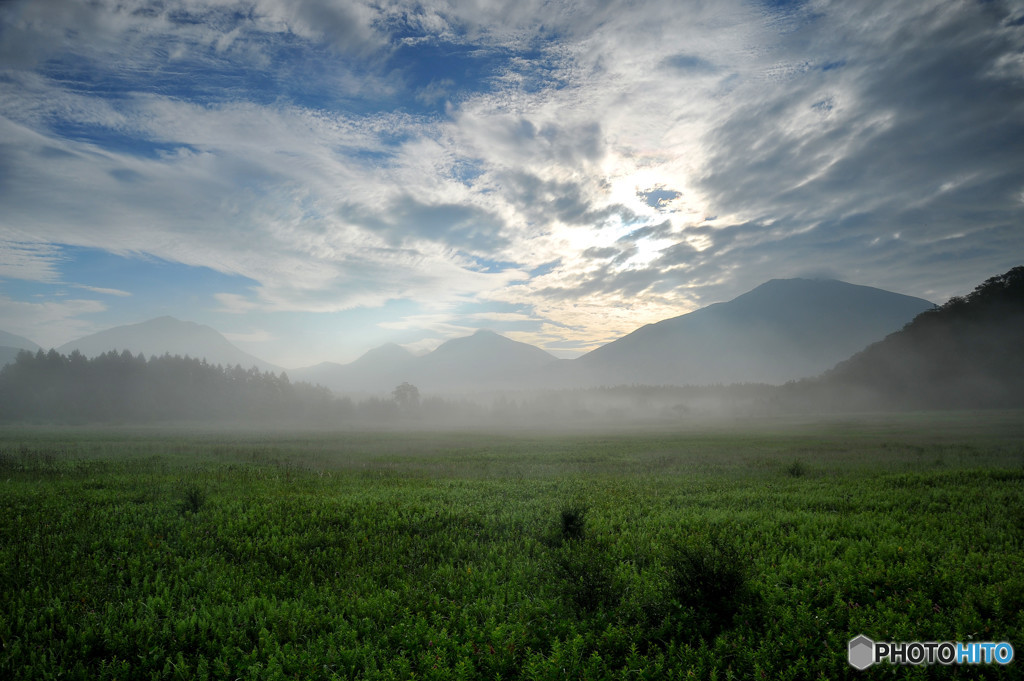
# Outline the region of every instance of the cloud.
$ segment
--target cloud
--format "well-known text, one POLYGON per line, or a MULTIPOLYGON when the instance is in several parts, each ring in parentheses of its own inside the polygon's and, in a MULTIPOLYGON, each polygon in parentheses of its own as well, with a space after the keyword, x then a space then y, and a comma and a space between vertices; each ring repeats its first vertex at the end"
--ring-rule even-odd
POLYGON ((215 293, 213 297, 221 306, 219 311, 231 314, 241 314, 260 309, 260 304, 245 296, 237 294, 225 293, 215 293))
POLYGON ((424 355, 432 351, 442 344, 447 339, 443 338, 427 337, 413 342, 402 344, 403 347, 414 355, 424 355))
MULTIPOLYGON (((596 240, 586 234, 594 225, 634 222, 641 216, 610 193, 612 180, 599 169, 609 158, 608 133, 591 108, 592 84, 571 77, 580 54, 546 48, 543 62, 512 55, 497 90, 462 102, 450 121, 442 124, 389 114, 356 117, 278 104, 268 106, 237 100, 166 97, 142 87, 116 100, 76 93, 44 78, 32 80, 30 96, 22 83, 5 112, 17 131, 15 148, 25 181, 11 187, 9 211, 26 219, 40 239, 99 246, 122 252, 146 252, 171 260, 241 274, 261 282, 250 298, 219 298, 232 310, 287 309, 325 310, 377 304, 394 297, 487 296, 523 277, 518 271, 475 273, 457 252, 469 251, 531 267, 558 259, 566 245, 579 251, 561 260, 570 268, 583 259, 578 253, 622 234, 596 240), (513 89, 547 83, 576 87, 571 97, 548 91, 521 94, 522 104, 510 110, 498 101, 513 89), (90 136, 75 141, 53 135, 49 123, 56 115, 93 127, 90 136), (126 150, 112 150, 108 139, 117 134, 133 140, 126 150), (73 233, 53 225, 67 224, 73 214, 77 225, 73 233), (575 95, 584 95, 570 113, 566 107, 575 95), (58 201, 42 202, 41 187, 58 201), (27 182, 30 167, 40 182, 27 182), (476 168, 467 181, 463 168, 476 168), (547 74, 535 81, 536 68, 547 74)), ((187 11, 206 19, 194 29, 153 16, 151 24, 102 5, 105 21, 96 21, 96 35, 128 29, 182 45, 218 47, 205 68, 223 71, 237 57, 267 58, 273 54, 275 36, 290 31, 301 37, 320 40, 311 20, 323 7, 307 3, 294 10, 262 2, 248 21, 232 21, 217 9, 191 5, 187 11)), ((431 17, 426 11, 414 21, 437 28, 460 26, 458 33, 483 43, 516 50, 541 21, 568 33, 581 31, 584 23, 577 12, 552 17, 546 7, 477 10, 458 3, 431 17)), ((337 35, 367 19, 360 9, 354 15, 331 17, 323 25, 337 35)), ((136 72, 161 68, 150 52, 128 50, 136 72)), ((192 49, 175 58, 197 64, 203 49, 192 49)), ((96 42, 90 54, 102 52, 103 41, 96 42)))
POLYGON ((414 330, 434 333, 446 338, 458 337, 472 334, 478 328, 470 325, 454 323, 450 314, 444 313, 428 313, 430 314, 408 315, 397 321, 379 322, 378 326, 385 329, 400 331, 414 330))
POLYGON ((499 217, 489 213, 484 208, 465 203, 426 203, 410 196, 398 196, 393 199, 387 211, 381 211, 379 206, 346 203, 339 207, 339 215, 346 223, 365 228, 374 233, 385 237, 392 245, 399 246, 411 239, 419 238, 477 252, 488 252, 506 247, 509 243, 502 233, 504 226, 499 217))
POLYGON ((593 3, 448 1, 439 3, 285 1, 54 2, 9 2, 0 7, 0 276, 54 282, 61 280, 60 243, 138 254, 245 276, 257 283, 248 294, 217 294, 224 312, 329 312, 409 300, 440 316, 391 322, 396 330, 419 322, 437 338, 473 327, 457 313, 467 301, 512 305, 538 327, 532 338, 584 348, 642 325, 736 295, 766 280, 818 269, 906 292, 943 297, 1007 267, 1021 250, 1024 176, 1024 31, 1019 12, 1002 3, 898 3, 881 8, 845 3, 672 3, 661 0, 593 3), (420 67, 430 55, 449 55, 445 72, 434 75, 420 67))
POLYGON ((447 309, 443 311, 404 316, 401 320, 377 323, 379 327, 395 330, 426 330, 449 338, 471 334, 480 328, 490 328, 497 330, 496 326, 503 328, 511 324, 527 323, 540 325, 538 318, 523 312, 504 312, 500 311, 466 312, 455 309, 447 309))
POLYGON ((79 284, 72 284, 73 287, 89 291, 96 293, 118 297, 130 297, 132 293, 118 289, 97 287, 79 284))
POLYGON ((619 238, 619 242, 635 242, 641 239, 651 238, 660 239, 672 238, 673 234, 673 227, 671 221, 664 221, 657 224, 647 225, 633 230, 624 236, 619 238))
POLYGON ((603 205, 599 196, 600 190, 573 181, 546 180, 527 172, 498 173, 496 180, 506 189, 506 196, 518 214, 532 222, 545 222, 556 221, 569 225, 599 228, 616 218, 623 222, 633 221, 636 217, 628 208, 619 204, 603 205))
MULTIPOLYGON (((783 219, 808 225, 825 225, 842 215, 865 214, 861 232, 871 235, 883 224, 902 224, 904 233, 926 230, 933 237, 960 228, 961 216, 949 220, 950 203, 936 192, 943 186, 957 187, 962 195, 951 203, 963 206, 1007 206, 1011 190, 1024 179, 1019 159, 1024 148, 1020 119, 1024 83, 992 77, 992 68, 1006 52, 1021 48, 1022 33, 1001 28, 993 15, 998 9, 971 5, 928 3, 889 7, 884 13, 869 13, 853 7, 837 6, 814 20, 815 54, 806 55, 821 66, 782 80, 773 88, 751 88, 710 137, 712 156, 700 185, 712 202, 748 219, 783 219), (845 62, 841 68, 825 68, 839 55, 845 62), (919 219, 908 220, 913 206, 919 219), (967 176, 970 181, 948 183, 967 176)), ((780 57, 805 48, 782 41, 776 47, 780 57)))
POLYGON ((507 312, 489 311, 483 312, 471 313, 463 316, 467 319, 498 322, 529 322, 536 321, 534 317, 523 313, 515 312, 507 312))
POLYGON ((99 301, 83 299, 55 300, 43 302, 28 302, 16 300, 0 293, 0 328, 8 332, 27 337, 45 348, 56 347, 64 343, 97 330, 93 323, 81 317, 101 312, 107 309, 105 305, 99 301))
POLYGON ((616 257, 622 253, 621 249, 613 247, 593 247, 584 250, 582 253, 582 257, 589 259, 608 259, 616 257))
POLYGON ((264 0, 257 4, 257 11, 263 14, 264 21, 279 21, 299 35, 324 39, 341 52, 363 52, 383 47, 385 40, 376 30, 374 24, 378 14, 369 4, 332 0, 264 0))
POLYGON ((669 68, 687 72, 712 72, 716 71, 716 67, 711 63, 698 55, 681 53, 669 56, 664 59, 662 63, 669 68))
POLYGON ((660 212, 666 212, 670 211, 670 204, 674 201, 682 196, 681 192, 676 191, 662 187, 658 187, 644 191, 638 191, 637 195, 649 206, 656 209, 660 212))
MULTIPOLYGON (((59 247, 53 244, 18 241, 11 241, 0 239, 0 278, 7 278, 51 283, 60 281, 59 263, 62 258, 59 247)), ((26 238, 28 234, 21 234, 21 238, 26 238)))
MULTIPOLYGON (((247 105, 201 108, 147 96, 135 101, 144 134, 181 145, 177 151, 150 158, 111 152, 92 145, 55 141, 22 126, 11 126, 14 154, 24 169, 4 191, 5 211, 20 220, 37 240, 100 247, 119 252, 145 252, 173 261, 244 275, 261 282, 263 298, 277 308, 342 309, 404 295, 436 279, 435 289, 465 291, 465 280, 483 281, 489 277, 466 271, 444 251, 451 246, 489 250, 501 237, 501 220, 480 207, 458 202, 432 204, 392 190, 382 201, 371 199, 373 185, 413 187, 423 194, 438 194, 433 172, 399 184, 391 171, 351 166, 349 156, 329 150, 334 145, 378 147, 377 134, 395 129, 381 117, 357 123, 338 118, 327 119, 293 108, 262 110, 247 105), (68 151, 58 156, 44 152, 55 144, 68 151), (131 183, 119 181, 117 171, 131 171, 131 183), (443 248, 416 247, 420 241, 441 243, 443 248), (211 221, 221 226, 210 231, 211 221)), ((509 275, 495 275, 496 282, 506 282, 509 275)))

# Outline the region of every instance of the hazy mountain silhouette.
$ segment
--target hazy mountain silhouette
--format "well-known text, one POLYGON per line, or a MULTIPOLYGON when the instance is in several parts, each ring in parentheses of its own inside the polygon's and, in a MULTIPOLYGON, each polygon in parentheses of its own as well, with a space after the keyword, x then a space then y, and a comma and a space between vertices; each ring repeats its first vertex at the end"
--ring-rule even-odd
POLYGON ((0 331, 0 346, 17 348, 30 350, 34 352, 42 348, 41 346, 24 337, 3 331, 0 331))
POLYGON ((0 366, 13 361, 21 350, 28 350, 35 352, 42 348, 41 346, 24 337, 6 332, 0 330, 0 366))
POLYGON ((990 278, 965 297, 955 297, 940 307, 920 314, 909 324, 840 364, 817 380, 803 382, 793 389, 801 393, 803 401, 828 402, 839 407, 881 408, 898 407, 929 408, 1024 407, 1024 267, 1016 267, 1005 274, 990 278))
POLYGON ((387 344, 370 351, 352 363, 344 365, 325 363, 290 373, 297 379, 321 384, 338 393, 362 393, 389 394, 394 387, 403 382, 411 382, 424 392, 437 393, 525 387, 530 377, 534 376, 544 367, 559 360, 537 347, 512 340, 491 331, 481 330, 472 335, 447 341, 426 355, 415 356, 396 344, 387 344))
MULTIPOLYGON (((934 306, 928 301, 868 287, 829 280, 772 280, 728 302, 711 305, 694 312, 643 327, 576 360, 560 360, 537 347, 482 330, 470 336, 450 340, 419 358, 393 342, 374 349, 349 364, 324 363, 290 371, 291 379, 321 384, 338 393, 387 395, 398 383, 411 382, 425 393, 513 389, 581 387, 628 384, 685 385, 750 382, 778 383, 819 374, 909 322, 915 315, 934 306)), ((68 343, 57 349, 66 355, 77 349, 90 358, 111 350, 127 350, 149 356, 168 354, 204 358, 211 364, 255 366, 266 372, 281 369, 240 350, 211 327, 164 317, 137 324, 118 327, 68 343)))
POLYGON ((371 350, 349 364, 325 362, 309 367, 294 370, 288 373, 294 379, 322 385, 338 393, 388 393, 397 385, 410 379, 408 368, 415 356, 403 347, 393 343, 388 343, 371 350))
POLYGON ((421 387, 444 389, 489 389, 525 387, 524 382, 542 369, 560 361, 552 355, 537 347, 510 339, 488 330, 480 330, 469 336, 449 340, 415 362, 413 376, 421 387))
POLYGON ((128 350, 134 354, 142 354, 147 356, 178 355, 204 359, 209 363, 230 366, 240 365, 247 369, 254 366, 263 371, 281 372, 280 368, 242 351, 211 327, 164 316, 140 323, 116 327, 69 342, 56 350, 64 355, 77 350, 87 357, 94 357, 111 350, 128 350))
POLYGON ((714 304, 688 314, 647 325, 574 361, 567 379, 579 385, 650 384, 722 384, 748 382, 780 383, 821 373, 871 343, 900 328, 919 313, 935 306, 927 300, 833 280, 777 279, 768 282, 728 302, 714 304))

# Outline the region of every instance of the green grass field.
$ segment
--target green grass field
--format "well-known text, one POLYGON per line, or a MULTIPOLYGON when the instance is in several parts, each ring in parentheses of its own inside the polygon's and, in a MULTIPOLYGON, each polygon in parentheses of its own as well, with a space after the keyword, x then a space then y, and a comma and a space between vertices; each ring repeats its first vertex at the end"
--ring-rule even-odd
POLYGON ((846 663, 847 640, 862 633, 877 641, 1007 641, 1024 650, 1024 413, 993 412, 866 417, 817 422, 761 422, 628 432, 213 432, 125 429, 0 429, 0 677, 15 679, 406 679, 932 678, 1022 678, 1021 664, 936 668, 881 665, 859 673, 846 663))

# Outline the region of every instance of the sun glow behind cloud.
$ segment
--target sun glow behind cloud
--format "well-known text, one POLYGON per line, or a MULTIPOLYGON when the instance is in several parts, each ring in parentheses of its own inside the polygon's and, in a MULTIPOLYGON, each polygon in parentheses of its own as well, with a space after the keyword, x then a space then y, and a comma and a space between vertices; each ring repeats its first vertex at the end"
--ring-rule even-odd
MULTIPOLYGON (((1013 4, 907 3, 871 9, 840 3, 642 3, 585 8, 569 3, 365 3, 354 0, 78 3, 11 2, 0 8, 0 242, 0 277, 58 285, 65 282, 97 297, 78 308, 63 306, 69 332, 124 321, 148 299, 131 280, 67 270, 74 247, 100 249, 130 259, 148 257, 222 274, 232 286, 211 289, 176 313, 228 330, 247 350, 279 357, 346 360, 389 336, 416 348, 488 324, 516 338, 568 353, 593 347, 649 323, 736 295, 770 278, 798 275, 812 261, 850 279, 934 298, 957 292, 1010 265, 1020 246, 1024 97, 1017 56, 1024 47, 1023 9, 1013 4), (342 339, 310 339, 310 328, 342 339)), ((32 337, 29 317, 11 322, 32 337)))

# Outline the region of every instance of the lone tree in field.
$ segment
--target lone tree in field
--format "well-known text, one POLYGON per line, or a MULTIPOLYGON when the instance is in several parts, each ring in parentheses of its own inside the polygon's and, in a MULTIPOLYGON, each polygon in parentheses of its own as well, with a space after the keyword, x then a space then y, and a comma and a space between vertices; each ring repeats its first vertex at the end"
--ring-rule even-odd
POLYGON ((410 412, 414 410, 419 406, 420 400, 420 395, 417 387, 407 382, 404 382, 393 390, 392 395, 394 400, 402 412, 410 412))

